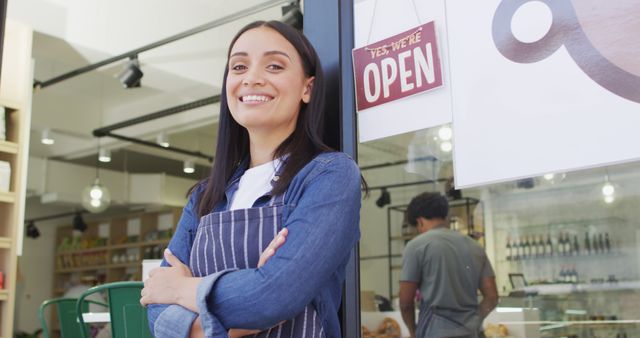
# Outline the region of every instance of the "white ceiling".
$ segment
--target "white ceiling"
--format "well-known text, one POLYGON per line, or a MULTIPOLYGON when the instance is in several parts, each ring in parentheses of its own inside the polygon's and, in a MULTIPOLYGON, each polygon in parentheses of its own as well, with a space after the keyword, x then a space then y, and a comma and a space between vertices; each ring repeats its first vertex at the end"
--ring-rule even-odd
MULTIPOLYGON (((278 19, 282 13, 279 5, 268 10, 140 54, 139 58, 144 75, 141 88, 124 89, 116 77, 123 70, 124 60, 36 91, 33 96, 31 156, 71 159, 95 154, 97 143, 90 133, 94 129, 213 95, 219 92, 228 41, 238 29, 247 23, 259 19, 278 19), (38 141, 43 128, 51 128, 57 142, 52 146, 44 146, 38 141)), ((127 1, 123 0, 21 0, 9 2, 8 18, 25 22, 34 28, 33 55, 35 63, 34 78, 43 81, 77 68, 117 55, 256 5, 258 1, 238 0, 230 2, 195 0, 184 1, 152 0, 127 1)), ((171 141, 185 148, 212 154, 213 126, 217 119, 217 105, 209 105, 191 111, 117 131, 128 136, 152 140, 159 131, 169 132, 171 141), (190 130, 201 127, 210 131, 208 143, 200 132, 195 133, 190 130)), ((101 143, 108 148, 130 147, 131 145, 105 137, 101 143)), ((136 151, 149 152, 175 158, 171 153, 135 146, 136 151)))

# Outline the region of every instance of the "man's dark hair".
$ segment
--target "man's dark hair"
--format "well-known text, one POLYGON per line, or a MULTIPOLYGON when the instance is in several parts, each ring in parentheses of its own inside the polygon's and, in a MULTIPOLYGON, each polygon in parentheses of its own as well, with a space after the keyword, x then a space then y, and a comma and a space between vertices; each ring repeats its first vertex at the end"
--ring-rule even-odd
POLYGON ((447 199, 439 193, 433 192, 426 192, 414 197, 409 204, 407 211, 407 221, 413 226, 417 226, 417 217, 423 217, 426 219, 433 219, 435 218, 444 219, 448 216, 449 205, 447 199))

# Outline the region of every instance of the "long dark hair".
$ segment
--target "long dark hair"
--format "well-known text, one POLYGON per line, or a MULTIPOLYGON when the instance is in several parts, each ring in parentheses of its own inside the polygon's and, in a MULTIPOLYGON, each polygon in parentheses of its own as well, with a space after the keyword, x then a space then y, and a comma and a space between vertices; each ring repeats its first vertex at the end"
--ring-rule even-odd
MULTIPOLYGON (((267 27, 276 31, 293 45, 300 57, 305 75, 309 77, 315 77, 309 102, 305 105, 302 101, 295 129, 292 134, 279 145, 275 151, 274 158, 279 158, 288 153, 287 160, 279 179, 274 186, 272 194, 276 195, 284 192, 295 175, 319 153, 332 150, 322 141, 324 114, 325 86, 320 61, 312 45, 302 33, 288 25, 277 21, 257 21, 247 25, 240 30, 231 41, 227 54, 228 58, 232 48, 239 37, 249 30, 261 27, 267 27)), ((220 101, 219 127, 215 158, 210 176, 199 184, 204 185, 204 190, 198 202, 197 210, 200 217, 211 212, 214 206, 223 199, 227 183, 237 168, 238 164, 249 154, 249 136, 247 130, 236 122, 231 115, 227 102, 226 89, 226 81, 229 69, 226 63, 220 101)))

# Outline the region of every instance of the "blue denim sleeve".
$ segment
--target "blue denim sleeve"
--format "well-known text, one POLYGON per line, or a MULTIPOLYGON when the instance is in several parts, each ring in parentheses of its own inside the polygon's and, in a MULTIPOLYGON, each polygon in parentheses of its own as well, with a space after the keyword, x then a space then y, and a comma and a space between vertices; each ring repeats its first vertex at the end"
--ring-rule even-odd
MULTIPOLYGON (((155 337, 188 337, 189 335, 191 326, 197 315, 191 311, 178 305, 158 304, 150 304, 147 308, 148 319, 150 328, 155 337), (186 336, 177 333, 179 332, 186 332, 186 336)), ((191 195, 188 202, 184 208, 175 232, 168 246, 171 252, 182 262, 188 265, 192 242, 198 223, 197 213, 195 212, 196 206, 196 202, 201 192, 201 188, 199 186, 191 195)), ((163 259, 161 266, 168 266, 167 262, 163 259)))
POLYGON ((283 225, 289 229, 287 241, 265 265, 258 269, 245 269, 202 280, 198 290, 198 301, 201 319, 212 324, 205 332, 206 337, 220 337, 225 328, 265 329, 281 321, 293 318, 312 300, 348 257, 359 236, 358 227, 361 195, 359 170, 356 164, 345 155, 337 157, 310 173, 300 191, 294 192, 301 195, 283 225))

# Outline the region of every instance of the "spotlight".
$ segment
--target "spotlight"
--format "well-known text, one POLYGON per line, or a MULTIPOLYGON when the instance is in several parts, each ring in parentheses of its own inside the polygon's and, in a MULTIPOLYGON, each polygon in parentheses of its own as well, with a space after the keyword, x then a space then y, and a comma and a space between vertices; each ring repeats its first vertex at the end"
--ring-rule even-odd
POLYGON ((84 220, 83 221, 82 215, 79 211, 74 217, 73 222, 73 229, 78 231, 83 232, 87 229, 87 225, 84 220))
POLYGON ((39 237, 40 235, 40 233, 35 224, 32 220, 27 223, 26 232, 27 237, 35 239, 39 237))
POLYGON ((438 136, 444 141, 448 141, 452 139, 452 132, 453 134, 451 127, 447 126, 442 126, 438 131, 438 136))
POLYGON ((188 159, 190 160, 185 160, 183 164, 183 171, 184 173, 191 174, 195 172, 195 161, 192 159, 188 159))
POLYGON ((53 145, 55 142, 51 135, 51 131, 50 128, 46 128, 42 130, 41 139, 41 143, 47 145, 53 145))
POLYGON ((601 190, 603 195, 606 196, 613 196, 615 192, 615 188, 610 182, 606 181, 601 190))
POLYGON ((126 66, 124 70, 118 77, 122 83, 125 88, 133 88, 140 87, 141 83, 141 78, 143 77, 144 73, 140 70, 139 65, 138 57, 139 56, 135 55, 130 57, 130 59, 126 66))
POLYGON ((162 132, 156 136, 156 143, 165 148, 169 147, 170 145, 166 132, 162 132))
POLYGON ((303 15, 300 9, 300 5, 296 3, 282 7, 282 16, 280 21, 293 27, 299 30, 303 30, 303 15))
POLYGON ((99 155, 98 160, 101 162, 106 163, 111 162, 111 151, 107 149, 100 149, 99 151, 99 155))
POLYGON ((381 194, 379 198, 376 200, 376 204, 379 208, 383 208, 384 206, 389 204, 391 203, 391 199, 390 194, 386 188, 382 188, 381 194))
POLYGON ((521 179, 516 181, 516 187, 522 189, 530 189, 535 187, 535 180, 532 178, 524 178, 526 179, 521 179))
POLYGON ((444 152, 446 153, 451 152, 453 147, 451 142, 449 141, 445 141, 440 144, 440 149, 444 152))

